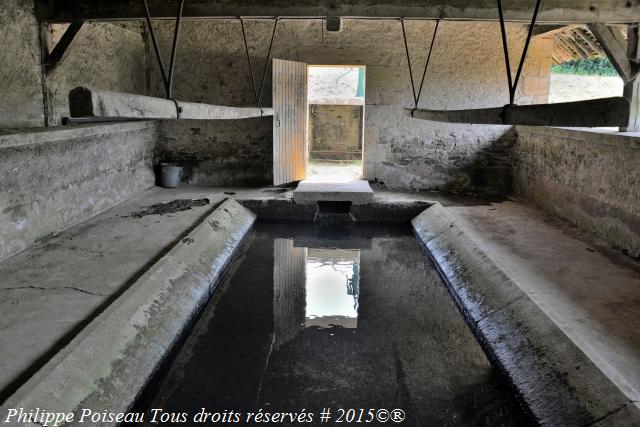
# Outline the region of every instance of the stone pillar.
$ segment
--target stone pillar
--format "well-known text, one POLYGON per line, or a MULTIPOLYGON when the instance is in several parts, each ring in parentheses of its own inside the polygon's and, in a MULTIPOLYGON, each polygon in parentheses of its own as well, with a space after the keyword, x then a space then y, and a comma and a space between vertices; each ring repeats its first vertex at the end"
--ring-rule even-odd
POLYGON ((553 46, 553 40, 549 38, 538 37, 531 40, 528 54, 526 60, 517 92, 516 103, 521 105, 532 104, 544 104, 548 103, 549 96, 553 46))

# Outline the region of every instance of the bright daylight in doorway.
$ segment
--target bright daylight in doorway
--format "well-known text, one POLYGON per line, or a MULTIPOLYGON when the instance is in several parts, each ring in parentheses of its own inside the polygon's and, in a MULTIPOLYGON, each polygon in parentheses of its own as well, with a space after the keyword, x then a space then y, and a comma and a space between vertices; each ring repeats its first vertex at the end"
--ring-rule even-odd
POLYGON ((365 96, 365 66, 308 66, 308 91, 309 113, 308 130, 309 161, 306 180, 316 182, 347 182, 362 178, 362 163, 364 130, 365 96))

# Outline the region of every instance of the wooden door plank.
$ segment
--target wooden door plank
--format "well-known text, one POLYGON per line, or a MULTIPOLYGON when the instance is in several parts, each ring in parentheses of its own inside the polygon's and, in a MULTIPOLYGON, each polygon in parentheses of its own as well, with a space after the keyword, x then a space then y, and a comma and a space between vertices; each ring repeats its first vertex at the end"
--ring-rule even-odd
POLYGON ((298 62, 273 59, 273 98, 274 120, 273 165, 274 185, 279 185, 304 179, 306 175, 307 147, 307 64, 298 62))

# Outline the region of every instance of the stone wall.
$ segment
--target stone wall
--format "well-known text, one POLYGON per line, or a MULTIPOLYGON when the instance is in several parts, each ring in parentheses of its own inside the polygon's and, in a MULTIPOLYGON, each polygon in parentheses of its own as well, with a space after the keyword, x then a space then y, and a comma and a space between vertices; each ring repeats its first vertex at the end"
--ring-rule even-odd
MULTIPOLYGON (((272 57, 323 65, 367 65, 364 165, 365 178, 383 182, 390 188, 473 190, 480 188, 500 191, 511 187, 509 149, 514 140, 509 127, 447 124, 416 120, 407 116, 404 109, 413 106, 400 22, 396 20, 365 21, 344 20, 342 33, 323 32, 321 20, 284 20, 279 24, 272 57)), ((440 28, 420 105, 424 108, 445 109, 495 107, 509 102, 498 23, 443 22, 440 28)), ((235 106, 255 106, 239 21, 234 20, 184 21, 176 68, 174 95, 181 100, 235 106)), ((406 26, 415 75, 421 75, 434 25, 432 21, 407 21, 406 26)), ((246 31, 255 72, 259 84, 272 27, 272 22, 247 20, 246 31)), ((230 144, 240 139, 245 131, 241 125, 236 128, 239 135, 216 130, 218 123, 204 123, 198 126, 203 139, 218 133, 217 143, 230 144)), ((514 70, 524 41, 525 26, 511 23, 508 30, 514 70)), ((166 56, 170 51, 173 23, 158 24, 158 34, 166 56)), ((166 153, 173 151, 178 158, 188 141, 160 141, 166 153)), ((237 156, 256 158, 260 154, 248 143, 237 148, 237 156)), ((154 65, 151 91, 162 96, 162 86, 158 69, 154 65)), ((271 76, 269 72, 263 96, 264 106, 271 105, 271 76)), ((176 135, 169 127, 185 128, 181 123, 167 123, 165 132, 176 135)), ((533 102, 520 90, 518 98, 519 102, 533 102)), ((271 139, 271 130, 265 126, 262 138, 271 139)), ((272 165, 264 165, 265 171, 272 165)))
POLYGON ((41 129, 0 131, 0 260, 20 251, 34 243, 98 213, 153 185, 153 157, 156 138, 156 124, 151 122, 75 127, 71 128, 55 127, 44 128, 45 124, 59 125, 62 117, 68 115, 68 91, 77 85, 84 85, 104 89, 146 94, 145 41, 140 23, 87 23, 77 35, 64 60, 48 77, 42 77, 41 42, 52 47, 67 27, 63 25, 50 25, 42 34, 33 14, 33 0, 3 0, 0 9, 0 39, 4 43, 0 53, 0 92, 3 97, 0 107, 0 128, 11 129, 30 127, 41 129))
MULTIPOLYGON (((70 90, 78 86, 85 86, 98 89, 142 94, 146 94, 145 42, 143 36, 143 28, 138 22, 116 24, 104 23, 86 23, 78 33, 64 61, 50 74, 46 78, 48 112, 48 122, 50 126, 60 125, 63 116, 69 116, 68 95, 70 90)), ((60 37, 66 29, 66 25, 51 25, 49 29, 49 41, 54 40, 60 37)))
POLYGON ((22 250, 33 244, 97 214, 143 190, 154 185, 153 154, 156 138, 156 124, 152 122, 132 122, 104 125, 62 127, 12 133, 6 132, 0 134, 0 260, 22 250))
POLYGON ((60 125, 62 116, 68 116, 68 91, 76 86, 83 85, 108 90, 146 94, 145 43, 140 23, 124 22, 116 24, 102 23, 87 23, 77 35, 66 57, 51 75, 43 77, 40 43, 52 48, 68 25, 55 24, 47 26, 41 37, 39 25, 34 16, 32 0, 1 0, 0 5, 0 38, 3 44, 0 54, 0 92, 3 98, 0 108, 0 128, 40 127, 46 124, 51 126, 60 125))
POLYGON ((0 106, 0 128, 7 127, 44 126, 44 120, 42 91, 38 24, 33 14, 33 0, 1 0, 0 5, 0 38, 2 45, 0 52, 0 92, 2 99, 0 106))
POLYGON ((514 187, 516 193, 528 199, 546 211, 562 218, 598 236, 635 257, 640 256, 640 172, 638 168, 640 161, 640 137, 622 134, 567 129, 518 126, 515 150, 514 187))
POLYGON ((176 163, 184 167, 186 182, 201 185, 236 186, 259 186, 272 184, 272 117, 238 120, 199 121, 195 120, 165 121, 159 122, 159 134, 157 152, 157 161, 176 163))
POLYGON ((363 105, 333 105, 311 104, 309 116, 309 147, 311 159, 346 160, 362 160, 363 120, 363 105))

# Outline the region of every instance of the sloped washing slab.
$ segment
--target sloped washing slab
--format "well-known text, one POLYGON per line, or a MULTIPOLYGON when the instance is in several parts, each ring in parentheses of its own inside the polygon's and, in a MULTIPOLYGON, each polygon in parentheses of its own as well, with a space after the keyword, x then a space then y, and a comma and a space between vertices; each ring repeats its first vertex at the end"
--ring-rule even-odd
POLYGON ((439 204, 435 204, 412 220, 414 230, 439 270, 456 302, 495 366, 500 369, 515 389, 535 420, 541 424, 573 426, 592 425, 640 425, 640 411, 627 387, 611 376, 610 367, 602 364, 580 345, 580 341, 567 334, 564 325, 547 312, 548 308, 543 306, 523 287, 522 278, 494 259, 492 251, 470 234, 459 218, 439 204))
POLYGON ((126 412, 148 381, 161 361, 213 291, 225 269, 255 221, 257 216, 230 198, 224 202, 152 266, 102 313, 88 325, 63 349, 3 404, 0 413, 5 421, 10 409, 22 408, 26 411, 44 408, 51 412, 77 413, 86 407, 97 413, 105 411, 112 413, 126 412))

